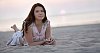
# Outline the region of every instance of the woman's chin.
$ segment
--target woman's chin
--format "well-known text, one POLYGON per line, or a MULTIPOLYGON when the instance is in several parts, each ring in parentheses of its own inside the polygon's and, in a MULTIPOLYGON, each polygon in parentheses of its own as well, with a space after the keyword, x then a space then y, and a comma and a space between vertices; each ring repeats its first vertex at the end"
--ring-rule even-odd
POLYGON ((41 21, 44 19, 42 18, 37 19, 41 21))

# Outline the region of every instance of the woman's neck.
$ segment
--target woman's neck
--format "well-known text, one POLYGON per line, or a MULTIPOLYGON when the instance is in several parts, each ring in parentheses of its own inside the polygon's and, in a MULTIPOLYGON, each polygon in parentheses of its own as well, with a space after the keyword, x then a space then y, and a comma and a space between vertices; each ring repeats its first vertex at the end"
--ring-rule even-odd
POLYGON ((41 26, 43 24, 42 21, 38 20, 35 20, 35 24, 38 26, 41 26))

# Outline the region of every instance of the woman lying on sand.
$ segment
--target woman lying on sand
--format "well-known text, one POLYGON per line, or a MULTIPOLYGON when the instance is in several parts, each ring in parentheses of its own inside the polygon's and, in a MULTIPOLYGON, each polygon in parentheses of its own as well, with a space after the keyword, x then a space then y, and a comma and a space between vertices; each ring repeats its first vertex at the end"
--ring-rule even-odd
POLYGON ((51 33, 51 29, 50 22, 47 18, 46 13, 46 11, 43 5, 39 3, 37 3, 33 5, 31 10, 28 16, 24 21, 22 26, 23 26, 21 31, 15 26, 17 25, 13 25, 12 28, 13 28, 15 32, 12 37, 8 42, 7 45, 24 45, 26 41, 27 45, 31 46, 36 45, 54 45, 55 44, 55 40, 52 38, 51 33))

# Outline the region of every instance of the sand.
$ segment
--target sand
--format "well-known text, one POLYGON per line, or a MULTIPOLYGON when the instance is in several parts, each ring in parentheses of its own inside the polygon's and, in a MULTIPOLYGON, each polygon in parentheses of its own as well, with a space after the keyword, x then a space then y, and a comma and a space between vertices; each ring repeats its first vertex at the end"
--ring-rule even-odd
POLYGON ((57 44, 56 42, 56 45, 52 45, 38 46, 40 45, 36 46, 30 46, 32 47, 26 46, 21 46, 23 47, 15 46, 6 46, 6 44, 7 40, 11 37, 14 32, 0 32, 0 53, 100 53, 100 24, 91 24, 87 25, 82 25, 76 26, 72 26, 58 27, 52 28, 52 34, 56 40, 57 44))

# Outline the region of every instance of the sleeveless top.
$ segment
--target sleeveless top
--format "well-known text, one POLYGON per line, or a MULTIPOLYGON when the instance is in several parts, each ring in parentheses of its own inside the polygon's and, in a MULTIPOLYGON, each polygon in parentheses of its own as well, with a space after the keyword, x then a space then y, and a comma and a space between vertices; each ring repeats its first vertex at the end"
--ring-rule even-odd
POLYGON ((45 39, 45 35, 46 29, 47 28, 50 21, 47 20, 45 23, 43 23, 40 33, 39 32, 35 24, 36 23, 32 23, 31 27, 32 25, 32 28, 33 40, 34 41, 41 41, 45 39))

